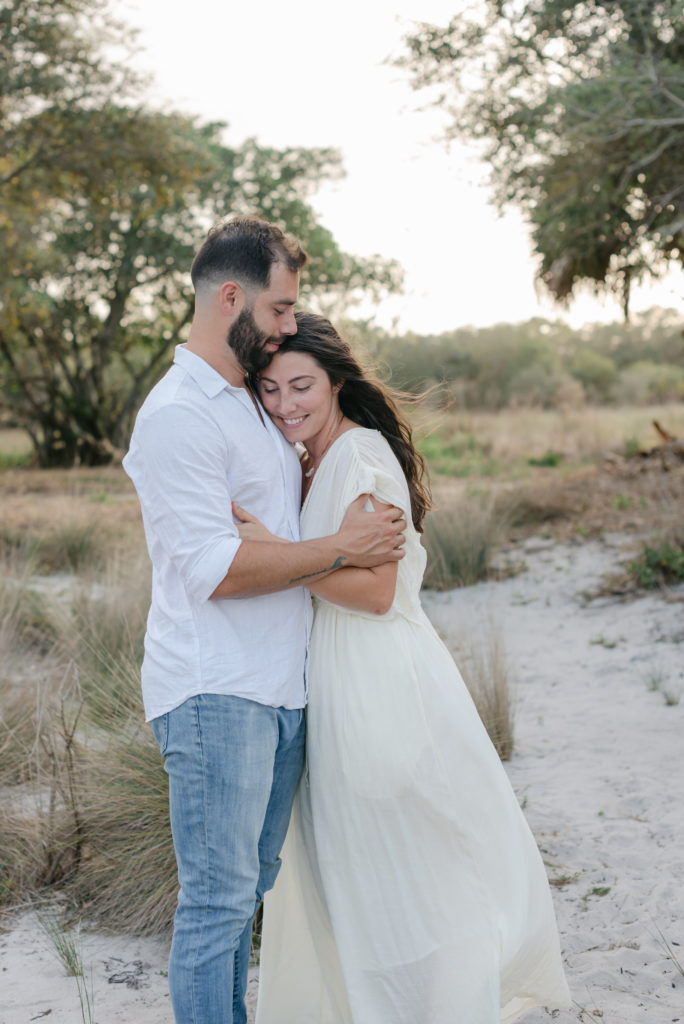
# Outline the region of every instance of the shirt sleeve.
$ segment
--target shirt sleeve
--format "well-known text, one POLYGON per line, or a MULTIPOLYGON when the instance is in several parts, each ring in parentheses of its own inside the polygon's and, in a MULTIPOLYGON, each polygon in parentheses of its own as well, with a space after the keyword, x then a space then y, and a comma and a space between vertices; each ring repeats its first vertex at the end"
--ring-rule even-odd
POLYGON ((137 488, 148 530, 173 564, 190 595, 197 601, 207 600, 227 573, 241 543, 232 515, 228 473, 229 451, 218 425, 202 410, 176 403, 160 407, 135 426, 136 447, 126 466, 137 488))

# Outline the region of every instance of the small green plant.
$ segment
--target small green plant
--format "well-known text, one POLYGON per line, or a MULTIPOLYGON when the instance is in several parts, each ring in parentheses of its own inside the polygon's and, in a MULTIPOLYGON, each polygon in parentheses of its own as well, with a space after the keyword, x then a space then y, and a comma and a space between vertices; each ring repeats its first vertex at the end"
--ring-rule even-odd
POLYGON ((617 493, 613 501, 613 507, 619 511, 626 511, 632 507, 634 499, 629 495, 621 493, 617 493))
POLYGON ((84 975, 83 962, 79 939, 79 929, 78 925, 74 935, 66 930, 62 923, 54 913, 38 913, 37 918, 53 949, 69 976, 74 977, 76 982, 83 1024, 93 1024, 94 1018, 94 996, 91 976, 91 983, 89 988, 84 975))
MULTIPOLYGON (((600 645, 607 649, 614 649, 617 645, 619 641, 618 639, 608 639, 604 634, 600 634, 589 639, 589 643, 592 645, 600 645)), ((621 636, 620 640, 623 639, 621 636)))
POLYGON ((48 938, 55 953, 69 976, 75 977, 83 974, 83 964, 77 940, 78 932, 75 936, 67 932, 57 913, 45 911, 36 913, 37 919, 43 931, 48 938))
POLYGON ((623 450, 623 454, 626 459, 636 458, 640 454, 641 448, 638 438, 634 436, 630 436, 624 440, 623 450))
POLYGON ((561 464, 562 458, 561 454, 550 449, 548 449, 541 457, 531 457, 527 459, 528 465, 536 467, 545 467, 554 468, 561 464))
POLYGON ((661 689, 662 685, 665 681, 666 677, 660 668, 656 666, 650 669, 646 677, 646 681, 649 691, 653 692, 657 692, 661 689))
POLYGON ((665 585, 671 585, 684 582, 684 539, 680 537, 676 539, 666 539, 655 545, 644 544, 640 555, 626 566, 627 571, 641 588, 649 589, 665 585))
POLYGON ((559 888, 563 888, 570 884, 574 883, 579 878, 579 872, 572 874, 563 874, 549 878, 549 885, 559 888))
POLYGON ((609 894, 611 890, 611 886, 595 886, 587 893, 582 897, 583 902, 588 902, 589 898, 593 896, 597 897, 601 897, 605 896, 609 894))

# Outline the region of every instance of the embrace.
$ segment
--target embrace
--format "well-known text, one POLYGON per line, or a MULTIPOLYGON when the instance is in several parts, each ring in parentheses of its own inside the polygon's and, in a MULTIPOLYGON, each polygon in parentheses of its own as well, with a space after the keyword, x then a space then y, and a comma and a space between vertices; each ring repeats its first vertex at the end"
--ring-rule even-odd
POLYGON ((144 707, 165 761, 179 883, 168 983, 176 1024, 243 1024, 253 916, 266 892, 257 1024, 500 1024, 537 1005, 566 1006, 569 1001, 543 862, 502 767, 452 659, 421 609, 419 592, 426 559, 419 535, 430 501, 423 462, 393 394, 365 372, 327 319, 294 309, 306 255, 297 241, 261 219, 240 216, 213 228, 194 259, 191 272, 197 302, 189 337, 140 410, 124 466, 138 492, 154 575, 142 673, 144 707))

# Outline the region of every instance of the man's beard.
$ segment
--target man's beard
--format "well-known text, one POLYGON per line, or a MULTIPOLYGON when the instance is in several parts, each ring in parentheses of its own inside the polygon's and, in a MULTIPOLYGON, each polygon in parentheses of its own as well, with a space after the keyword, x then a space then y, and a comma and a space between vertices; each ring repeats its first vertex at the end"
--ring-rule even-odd
POLYGON ((241 366, 247 374, 256 374, 270 363, 273 353, 265 348, 266 343, 271 340, 270 336, 261 331, 256 324, 251 309, 244 308, 229 329, 227 339, 228 344, 233 351, 241 366))

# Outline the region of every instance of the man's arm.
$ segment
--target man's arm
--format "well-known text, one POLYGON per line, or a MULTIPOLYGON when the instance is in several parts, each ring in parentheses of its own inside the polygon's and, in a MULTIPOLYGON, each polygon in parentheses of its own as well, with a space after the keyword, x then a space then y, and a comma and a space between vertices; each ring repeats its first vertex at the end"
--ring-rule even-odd
MULTIPOLYGON (((344 608, 379 615, 385 615, 393 605, 398 571, 398 562, 393 560, 374 567, 362 568, 349 566, 340 569, 322 578, 311 580, 307 585, 308 589, 317 596, 344 608)), ((373 508, 377 511, 389 510, 391 506, 381 503, 371 497, 373 508)))
POLYGON ((404 532, 406 525, 403 514, 398 508, 388 507, 381 511, 368 512, 363 509, 368 500, 368 495, 361 495, 348 509, 338 532, 332 536, 296 543, 287 543, 243 540, 231 563, 229 571, 211 595, 211 599, 243 597, 289 589, 298 586, 307 586, 341 568, 352 566, 366 569, 386 563, 398 561, 403 555, 404 532))

